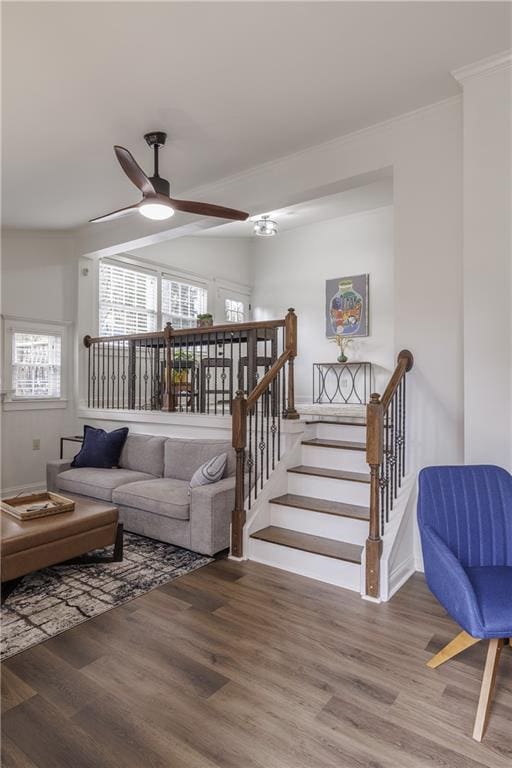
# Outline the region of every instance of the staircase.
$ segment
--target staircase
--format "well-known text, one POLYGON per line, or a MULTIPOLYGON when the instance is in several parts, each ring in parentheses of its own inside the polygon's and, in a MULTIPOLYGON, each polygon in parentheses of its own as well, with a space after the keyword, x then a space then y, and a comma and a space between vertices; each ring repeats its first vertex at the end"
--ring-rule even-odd
POLYGON ((287 469, 287 491, 270 499, 268 512, 269 526, 250 532, 248 557, 254 560, 360 592, 362 588, 362 565, 364 545, 368 535, 370 492, 370 476, 366 458, 366 420, 361 418, 306 421, 301 447, 301 463, 287 469))

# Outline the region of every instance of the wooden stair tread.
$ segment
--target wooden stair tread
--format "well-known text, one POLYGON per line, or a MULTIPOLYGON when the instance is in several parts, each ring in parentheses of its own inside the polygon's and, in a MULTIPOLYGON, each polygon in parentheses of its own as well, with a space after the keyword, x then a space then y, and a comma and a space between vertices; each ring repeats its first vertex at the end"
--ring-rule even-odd
POLYGON ((337 440, 333 439, 315 438, 307 439, 302 441, 302 445, 342 449, 358 451, 366 451, 366 444, 361 442, 337 440))
POLYGON ((370 483, 370 474, 325 468, 311 466, 299 465, 286 470, 289 472, 300 474, 310 475, 334 479, 351 481, 365 483, 370 483))
POLYGON ((286 493, 286 494, 271 499, 270 503, 302 509, 310 511, 345 517, 367 521, 369 520, 369 508, 367 507, 312 497, 286 493))
POLYGON ((336 421, 322 419, 310 420, 306 420, 306 424, 310 425, 321 424, 335 425, 348 426, 357 426, 366 427, 366 419, 363 417, 354 417, 354 420, 349 420, 347 417, 342 420, 336 421))
POLYGON ((251 538, 323 556, 360 564, 363 547, 350 543, 298 532, 288 529, 274 526, 270 526, 251 534, 251 538))

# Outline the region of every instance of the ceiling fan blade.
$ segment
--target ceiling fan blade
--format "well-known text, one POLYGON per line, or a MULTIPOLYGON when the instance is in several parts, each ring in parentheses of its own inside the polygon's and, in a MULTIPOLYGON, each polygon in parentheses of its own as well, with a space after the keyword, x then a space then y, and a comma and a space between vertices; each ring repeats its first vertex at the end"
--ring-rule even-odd
POLYGON ((156 191, 150 180, 137 163, 131 153, 123 147, 115 145, 114 151, 121 166, 128 177, 137 188, 145 195, 154 195, 156 191))
POLYGON ((139 203, 126 207, 93 219, 89 220, 89 223, 104 222, 104 221, 113 220, 127 215, 132 213, 138 209, 139 203))
POLYGON ((248 213, 234 209, 207 203, 181 200, 170 198, 172 207, 178 211, 191 213, 206 216, 217 217, 227 219, 244 221, 249 217, 248 213))

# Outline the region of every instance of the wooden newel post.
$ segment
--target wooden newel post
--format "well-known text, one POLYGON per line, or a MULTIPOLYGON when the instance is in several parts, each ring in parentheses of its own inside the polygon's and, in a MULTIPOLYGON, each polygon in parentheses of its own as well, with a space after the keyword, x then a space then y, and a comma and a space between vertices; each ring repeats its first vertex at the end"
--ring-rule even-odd
POLYGON ((379 577, 380 573, 380 559, 382 548, 382 541, 380 535, 379 482, 380 469, 383 458, 383 407, 378 394, 372 394, 367 409, 367 431, 366 454, 367 462, 370 467, 370 511, 369 534, 366 543, 366 594, 377 599, 380 593, 379 577))
POLYGON ((294 360, 297 354, 297 317, 293 308, 289 308, 288 312, 285 319, 285 349, 289 351, 290 356, 288 362, 287 400, 287 406, 284 418, 289 419, 298 419, 301 418, 295 408, 294 360))
POLYGON ((243 554, 243 531, 246 520, 245 501, 245 460, 247 436, 247 402, 242 391, 238 391, 232 405, 232 444, 236 454, 235 502, 235 506, 232 515, 231 542, 231 555, 241 558, 243 554))
POLYGON ((165 384, 162 401, 162 411, 174 411, 175 409, 174 399, 172 389, 173 385, 172 372, 172 346, 171 342, 173 329, 171 323, 167 323, 164 330, 165 354, 165 384))

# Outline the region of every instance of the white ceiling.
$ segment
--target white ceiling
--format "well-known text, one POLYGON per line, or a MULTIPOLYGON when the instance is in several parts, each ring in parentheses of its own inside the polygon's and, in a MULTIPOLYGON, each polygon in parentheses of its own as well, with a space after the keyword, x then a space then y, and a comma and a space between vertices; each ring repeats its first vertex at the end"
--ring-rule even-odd
MULTIPOLYGON (((265 211, 260 213, 269 215, 277 224, 279 233, 299 227, 378 208, 393 204, 393 187, 392 178, 390 177, 368 184, 352 188, 330 195, 275 211, 265 211)), ((253 233, 254 222, 260 215, 256 215, 246 222, 232 222, 204 230, 193 235, 195 237, 235 237, 252 238, 257 236, 253 233)))
MULTIPOLYGON (((235 2, 157 2, 8 2, 3 4, 3 224, 16 227, 65 228, 81 225, 90 218, 136 201, 139 195, 120 170, 112 152, 114 142, 128 147, 147 171, 151 169, 151 155, 141 136, 149 130, 166 129, 171 137, 161 162, 161 175, 170 177, 176 196, 185 191, 457 93, 451 70, 510 47, 510 4, 489 2, 235 2)), ((236 200, 210 200, 236 206, 236 200)))

